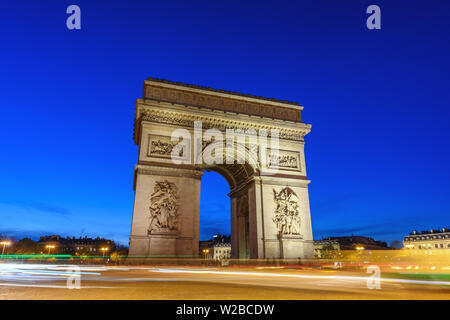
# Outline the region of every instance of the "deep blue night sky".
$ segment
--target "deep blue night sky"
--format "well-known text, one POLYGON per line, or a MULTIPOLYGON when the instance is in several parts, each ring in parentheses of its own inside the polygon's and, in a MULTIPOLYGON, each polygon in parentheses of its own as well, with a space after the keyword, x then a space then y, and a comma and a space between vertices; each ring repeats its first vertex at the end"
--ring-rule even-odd
MULTIPOLYGON (((143 80, 150 76, 300 102, 305 107, 302 120, 312 124, 312 131, 306 138, 306 156, 314 237, 357 234, 388 241, 398 239, 414 229, 424 230, 449 225, 450 197, 450 108, 450 3, 445 1, 81 1, 18 1, 3 2, 0 11, 1 68, 0 99, 1 111, 0 124, 0 234, 18 237, 48 234, 102 236, 128 243, 134 197, 132 184, 138 149, 132 141, 135 99, 142 96, 143 80), (82 30, 70 32, 66 27, 66 7, 71 4, 80 5, 82 13, 82 30), (377 4, 381 7, 382 30, 369 31, 365 25, 367 5, 377 4)), ((210 173, 205 175, 202 188, 201 239, 216 233, 230 233, 228 186, 221 176, 210 173)))

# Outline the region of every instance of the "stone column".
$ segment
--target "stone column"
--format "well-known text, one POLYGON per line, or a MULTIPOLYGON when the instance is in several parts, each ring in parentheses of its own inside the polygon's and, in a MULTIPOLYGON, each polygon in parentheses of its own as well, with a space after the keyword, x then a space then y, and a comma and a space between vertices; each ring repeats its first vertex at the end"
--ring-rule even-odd
POLYGON ((250 256, 253 259, 264 259, 264 244, 263 225, 262 202, 260 190, 259 179, 253 181, 250 185, 248 189, 249 212, 250 232, 250 249, 251 247, 250 256))
POLYGON ((198 256, 200 194, 200 181, 203 171, 173 168, 169 168, 161 166, 137 165, 135 173, 135 200, 130 241, 130 256, 198 256), (177 203, 177 210, 163 208, 161 212, 161 220, 166 221, 168 216, 176 216, 177 226, 174 230, 164 228, 149 230, 151 219, 151 213, 150 206, 157 206, 156 199, 163 199, 176 197, 173 201, 177 203), (165 194, 154 187, 160 182, 166 182, 177 191, 173 193, 165 194))
MULTIPOLYGON (((309 181, 300 179, 272 177, 266 177, 260 177, 260 181, 256 182, 256 186, 255 190, 260 191, 260 196, 255 191, 256 204, 260 209, 256 222, 258 233, 257 238, 262 240, 258 242, 258 258, 282 258, 286 259, 303 258, 311 258, 314 256, 313 247, 313 237, 312 233, 308 191, 308 185, 309 181), (299 232, 285 233, 281 234, 274 219, 277 211, 277 201, 274 194, 278 194, 287 187, 293 193, 292 200, 298 203, 298 209, 300 221, 299 232)), ((277 200, 282 202, 285 200, 277 200)))
POLYGON ((231 205, 230 203, 231 215, 231 251, 232 259, 238 259, 239 257, 239 249, 238 232, 237 219, 238 207, 237 209, 238 203, 238 198, 234 195, 230 195, 230 199, 231 205))

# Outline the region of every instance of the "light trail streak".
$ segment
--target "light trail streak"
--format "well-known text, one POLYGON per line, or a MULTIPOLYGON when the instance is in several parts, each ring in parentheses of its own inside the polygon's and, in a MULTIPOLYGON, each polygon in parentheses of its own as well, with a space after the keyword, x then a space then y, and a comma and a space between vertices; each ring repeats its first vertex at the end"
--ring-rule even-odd
MULTIPOLYGON (((367 281, 370 277, 350 276, 346 276, 332 275, 328 276, 320 275, 311 275, 285 274, 273 273, 251 272, 217 271, 191 270, 169 269, 164 269, 160 268, 162 269, 149 270, 149 272, 170 273, 180 273, 203 274, 228 275, 252 276, 263 277, 297 278, 298 279, 310 279, 333 280, 342 280, 363 281, 367 281)), ((381 278, 380 281, 386 282, 397 283, 420 284, 445 285, 450 286, 450 281, 435 281, 417 280, 399 279, 381 278)))
MULTIPOLYGON (((34 282, 38 281, 42 282, 57 281, 65 281, 70 278, 76 276, 91 276, 95 275, 100 277, 101 273, 90 272, 87 270, 101 269, 105 269, 71 265, 58 265, 24 264, 9 263, 5 264, 0 264, 0 286, 22 286, 26 287, 33 286, 40 286, 31 284, 29 282, 34 282), (28 282, 25 284, 22 282, 28 282)), ((57 288, 60 286, 55 286, 49 285, 49 287, 57 288)), ((66 288, 64 285, 62 288, 66 288)))
MULTIPOLYGON (((67 285, 54 285, 36 284, 32 284, 6 283, 0 283, 0 286, 11 287, 25 287, 44 288, 67 289, 67 285)), ((80 287, 80 289, 116 289, 116 287, 93 286, 92 286, 82 286, 84 287, 80 287)))

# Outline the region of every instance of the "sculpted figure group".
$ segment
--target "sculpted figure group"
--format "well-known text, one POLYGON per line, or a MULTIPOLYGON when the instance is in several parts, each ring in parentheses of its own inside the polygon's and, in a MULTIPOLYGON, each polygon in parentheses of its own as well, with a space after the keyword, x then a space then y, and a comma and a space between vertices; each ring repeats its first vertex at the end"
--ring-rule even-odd
POLYGON ((275 212, 275 216, 273 220, 277 227, 279 235, 300 235, 300 224, 299 203, 299 199, 290 187, 286 187, 277 193, 276 190, 273 190, 274 194, 274 200, 276 205, 275 212))
POLYGON ((178 210, 179 204, 178 189, 175 184, 166 180, 155 183, 154 192, 151 196, 150 203, 150 221, 148 231, 149 233, 160 232, 174 232, 178 231, 179 223, 179 217, 178 210))

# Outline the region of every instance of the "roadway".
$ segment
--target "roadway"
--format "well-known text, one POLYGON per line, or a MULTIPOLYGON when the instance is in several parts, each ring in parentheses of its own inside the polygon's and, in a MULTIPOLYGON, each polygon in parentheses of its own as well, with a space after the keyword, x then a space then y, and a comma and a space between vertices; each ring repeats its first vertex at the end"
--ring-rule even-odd
MULTIPOLYGON (((170 300, 201 299, 283 299, 383 299, 450 299, 450 280, 397 279, 381 275, 379 289, 369 289, 367 285, 369 274, 354 271, 259 267, 199 267, 165 266, 146 267, 126 266, 115 267, 105 266, 79 266, 80 270, 67 270, 67 266, 32 264, 9 264, 0 264, 0 299, 86 299, 90 300, 105 299, 166 299, 170 300)), ((371 286, 375 287, 376 282, 370 281, 371 286)))

